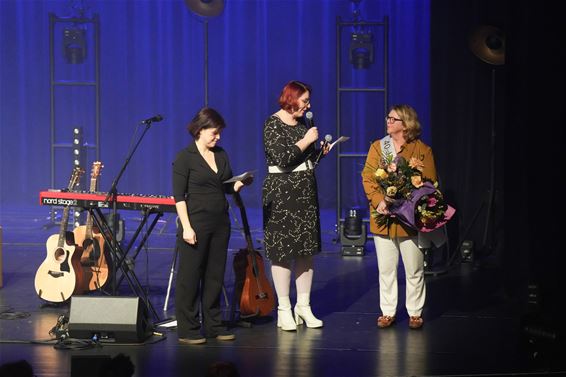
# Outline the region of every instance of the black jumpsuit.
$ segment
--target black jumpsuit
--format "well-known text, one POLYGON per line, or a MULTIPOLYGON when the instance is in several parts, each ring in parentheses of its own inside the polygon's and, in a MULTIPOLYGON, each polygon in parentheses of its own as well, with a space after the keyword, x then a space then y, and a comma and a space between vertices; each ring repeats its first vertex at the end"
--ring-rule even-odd
POLYGON ((197 242, 194 246, 183 241, 183 230, 181 225, 177 231, 176 247, 179 254, 179 261, 176 282, 175 301, 178 336, 182 338, 200 335, 199 308, 199 287, 201 293, 204 336, 214 337, 223 330, 220 306, 220 296, 222 290, 230 231, 230 223, 226 193, 233 193, 233 183, 223 184, 222 182, 232 177, 232 172, 226 152, 220 146, 212 149, 219 172, 214 172, 201 155, 194 140, 189 146, 178 153, 173 164, 173 194, 176 202, 186 201, 191 225, 196 234, 197 242))

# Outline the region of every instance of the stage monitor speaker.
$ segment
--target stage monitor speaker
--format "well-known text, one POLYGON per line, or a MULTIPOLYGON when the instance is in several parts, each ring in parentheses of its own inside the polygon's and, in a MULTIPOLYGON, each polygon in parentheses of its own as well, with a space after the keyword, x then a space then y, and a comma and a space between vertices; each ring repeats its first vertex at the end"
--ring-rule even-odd
POLYGON ((92 296, 71 296, 68 330, 70 337, 80 339, 96 339, 101 342, 136 343, 145 341, 153 332, 153 325, 149 322, 147 308, 144 302, 138 297, 92 296))

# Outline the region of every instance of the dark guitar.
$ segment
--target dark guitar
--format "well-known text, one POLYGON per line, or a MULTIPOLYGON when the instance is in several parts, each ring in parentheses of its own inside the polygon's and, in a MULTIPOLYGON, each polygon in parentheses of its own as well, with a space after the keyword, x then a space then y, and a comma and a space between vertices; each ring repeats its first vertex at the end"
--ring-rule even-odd
POLYGON ((240 209, 247 247, 239 250, 234 257, 233 263, 236 279, 235 289, 240 298, 240 317, 245 318, 257 316, 266 316, 271 313, 274 308, 275 299, 272 287, 266 276, 262 257, 260 253, 254 249, 250 230, 244 205, 239 193, 234 193, 234 197, 237 205, 240 209))
MULTIPOLYGON (((67 227, 70 207, 66 205, 63 212, 59 233, 50 236, 46 243, 47 254, 45 259, 37 270, 35 277, 35 288, 39 297, 47 301, 54 302, 63 302, 69 299, 72 294, 82 294, 84 285, 82 268, 80 264, 80 258, 83 251, 75 245, 73 233, 67 231, 67 227)), ((77 165, 74 169, 67 188, 70 190, 78 184, 84 170, 77 165)))
MULTIPOLYGON (((105 241, 98 228, 93 226, 93 219, 90 211, 87 215, 86 224, 77 227, 73 230, 75 241, 77 245, 82 245, 82 255, 80 259, 84 275, 85 290, 94 291, 105 286, 109 279, 109 262, 111 261, 108 249, 105 245, 105 241)), ((103 167, 102 162, 96 161, 92 166, 89 192, 97 192, 98 178, 103 167)))

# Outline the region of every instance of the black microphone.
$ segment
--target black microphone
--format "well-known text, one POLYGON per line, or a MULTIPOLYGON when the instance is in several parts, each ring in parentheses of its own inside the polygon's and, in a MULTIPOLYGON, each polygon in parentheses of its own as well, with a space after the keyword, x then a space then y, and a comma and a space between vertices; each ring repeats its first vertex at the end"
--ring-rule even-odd
POLYGON ((158 114, 158 115, 152 117, 144 120, 139 123, 142 124, 149 124, 153 122, 159 122, 163 120, 164 119, 162 115, 158 114))
POLYGON ((310 111, 309 111, 305 113, 305 120, 307 128, 310 128, 314 126, 313 119, 313 113, 310 111))
POLYGON ((326 147, 331 143, 333 138, 332 135, 328 134, 326 135, 325 136, 324 141, 322 145, 318 155, 316 159, 315 160, 314 165, 316 166, 323 155, 323 152, 326 147))

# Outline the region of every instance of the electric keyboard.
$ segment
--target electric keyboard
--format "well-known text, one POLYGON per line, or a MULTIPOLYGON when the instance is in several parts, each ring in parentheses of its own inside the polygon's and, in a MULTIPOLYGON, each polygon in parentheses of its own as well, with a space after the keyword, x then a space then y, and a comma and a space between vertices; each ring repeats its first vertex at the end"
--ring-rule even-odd
MULTIPOLYGON (((113 204, 111 200, 105 203, 107 193, 103 192, 88 192, 57 190, 40 191, 39 197, 41 205, 82 207, 87 209, 92 208, 112 208, 113 204)), ((173 197, 158 195, 120 194, 116 195, 116 205, 117 209, 126 210, 144 210, 152 212, 176 212, 175 202, 173 197)))

